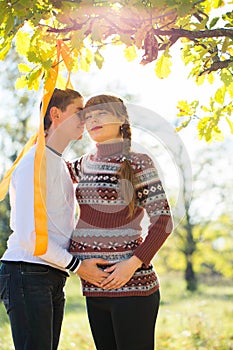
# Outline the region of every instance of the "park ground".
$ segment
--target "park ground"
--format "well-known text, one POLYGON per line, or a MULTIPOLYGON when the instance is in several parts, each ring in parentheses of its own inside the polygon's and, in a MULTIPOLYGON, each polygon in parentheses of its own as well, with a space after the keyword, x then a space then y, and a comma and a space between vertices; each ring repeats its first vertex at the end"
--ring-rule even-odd
MULTIPOLYGON (((205 278, 200 281, 198 291, 192 293, 185 290, 185 283, 181 275, 177 274, 160 276, 161 286, 161 306, 159 312, 156 331, 156 350, 233 350, 233 329, 232 325, 233 305, 233 284, 229 281, 216 278, 205 278)), ((68 280, 66 287, 66 297, 67 301, 64 320, 62 330, 59 350, 95 350, 90 331, 86 314, 84 297, 82 297, 79 279, 73 274, 68 280)), ((0 304, 0 350, 14 350, 11 338, 8 320, 2 304, 0 304)))

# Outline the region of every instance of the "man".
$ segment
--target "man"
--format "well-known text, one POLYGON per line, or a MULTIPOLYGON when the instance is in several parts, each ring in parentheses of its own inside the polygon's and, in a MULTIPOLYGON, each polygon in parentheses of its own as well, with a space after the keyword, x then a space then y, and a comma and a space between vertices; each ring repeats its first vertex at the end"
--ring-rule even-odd
POLYGON ((83 109, 83 98, 78 92, 69 89, 65 90, 55 89, 47 109, 44 121, 46 151, 46 208, 48 227, 48 242, 46 254, 34 256, 35 241, 34 188, 34 165, 36 145, 34 145, 20 161, 12 175, 10 187, 11 218, 10 225, 13 232, 8 241, 8 247, 1 259, 2 263, 0 274, 0 296, 3 301, 10 320, 13 340, 16 350, 56 350, 58 345, 63 316, 65 299, 63 290, 69 270, 94 284, 106 277, 108 274, 97 267, 97 264, 106 263, 103 259, 89 259, 81 262, 67 251, 70 236, 74 227, 75 212, 74 189, 70 176, 63 158, 62 153, 71 140, 81 139, 84 128, 84 124, 79 112, 83 109))

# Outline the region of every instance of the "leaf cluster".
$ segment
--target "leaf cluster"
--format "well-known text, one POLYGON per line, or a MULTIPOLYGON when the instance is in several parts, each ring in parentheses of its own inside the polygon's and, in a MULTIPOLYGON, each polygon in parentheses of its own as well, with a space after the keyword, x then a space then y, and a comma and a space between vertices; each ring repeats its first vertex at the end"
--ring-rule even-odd
MULTIPOLYGON (((104 62, 104 48, 108 45, 122 45, 126 60, 131 61, 138 57, 143 65, 155 62, 155 74, 162 79, 167 77, 171 73, 172 61, 171 49, 179 40, 184 64, 190 67, 190 76, 196 80, 197 84, 201 84, 206 80, 212 84, 218 75, 222 85, 211 98, 209 106, 200 106, 195 102, 181 102, 178 106, 180 115, 186 120, 180 125, 179 129, 184 128, 198 115, 200 119, 198 126, 199 136, 207 141, 224 138, 218 124, 221 119, 225 119, 232 133, 232 124, 233 68, 233 18, 232 11, 228 11, 231 1, 215 0, 206 0, 202 1, 192 0, 130 0, 118 1, 92 0, 84 1, 61 0, 45 1, 40 0, 8 1, 0 0, 1 11, 0 16, 0 60, 5 58, 14 41, 17 50, 23 57, 23 62, 19 66, 21 76, 16 83, 17 88, 39 89, 41 79, 47 80, 56 55, 57 40, 63 40, 69 49, 69 53, 72 71, 82 70, 88 71, 91 65, 95 63, 100 70, 104 62), (186 103, 188 111, 180 108, 186 103), (213 11, 217 11, 218 15, 213 15, 213 11)), ((64 86, 64 79, 60 76, 59 84, 64 86)), ((61 71, 64 66, 62 60, 59 64, 61 71)))

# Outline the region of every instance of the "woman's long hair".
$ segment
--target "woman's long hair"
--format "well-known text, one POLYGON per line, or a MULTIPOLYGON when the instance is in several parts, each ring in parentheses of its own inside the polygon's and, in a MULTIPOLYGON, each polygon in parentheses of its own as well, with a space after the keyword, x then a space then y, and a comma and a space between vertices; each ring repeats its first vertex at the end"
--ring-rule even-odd
POLYGON ((120 118, 124 117, 124 122, 120 128, 120 132, 123 138, 123 161, 120 168, 118 172, 119 178, 121 179, 120 183, 120 187, 124 200, 128 203, 129 213, 128 217, 132 217, 135 212, 136 208, 136 202, 135 204, 136 195, 134 185, 134 172, 131 166, 129 157, 131 148, 131 130, 128 113, 125 105, 122 99, 111 95, 99 95, 90 98, 86 103, 84 113, 86 108, 88 111, 97 109, 96 107, 98 104, 98 109, 102 110, 106 110, 110 112, 120 118))

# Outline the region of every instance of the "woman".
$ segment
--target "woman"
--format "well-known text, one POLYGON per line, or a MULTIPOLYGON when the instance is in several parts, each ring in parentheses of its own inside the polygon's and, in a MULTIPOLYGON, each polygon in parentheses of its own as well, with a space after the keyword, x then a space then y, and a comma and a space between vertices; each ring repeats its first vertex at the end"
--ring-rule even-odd
POLYGON ((10 321, 15 350, 56 350, 58 345, 63 316, 65 298, 63 290, 69 270, 77 273, 82 277, 94 282, 99 278, 109 276, 104 272, 99 273, 96 264, 102 261, 91 260, 81 263, 77 257, 73 257, 67 250, 69 243, 70 236, 74 228, 75 199, 73 185, 63 157, 62 153, 70 141, 79 139, 82 135, 84 127, 83 121, 80 117, 80 112, 83 108, 83 99, 80 93, 70 89, 64 90, 55 89, 49 104, 44 120, 44 125, 46 141, 46 187, 47 191, 46 204, 48 223, 48 247, 46 253, 40 256, 34 256, 35 240, 34 207, 34 162, 36 145, 32 147, 19 163, 12 174, 10 190, 11 210, 11 228, 13 232, 10 236, 8 242, 8 247, 1 259, 2 263, 0 274, 0 299, 4 302, 10 321))
POLYGON ((131 129, 126 108, 122 100, 114 96, 104 95, 99 95, 88 100, 84 110, 85 121, 87 130, 92 140, 96 142, 96 148, 94 153, 85 155, 72 164, 73 171, 77 177, 76 197, 80 208, 80 216, 71 241, 70 252, 81 260, 91 258, 102 258, 108 261, 108 265, 104 267, 104 271, 110 273, 108 277, 98 281, 97 285, 82 280, 83 293, 86 297, 87 308, 90 325, 97 350, 154 350, 154 332, 160 297, 159 292, 159 281, 151 263, 152 259, 172 231, 172 222, 169 207, 164 190, 156 169, 150 157, 145 154, 135 153, 130 150, 131 144, 131 129), (141 223, 145 210, 149 216, 150 223, 146 237, 142 237, 141 223))

